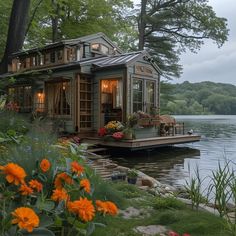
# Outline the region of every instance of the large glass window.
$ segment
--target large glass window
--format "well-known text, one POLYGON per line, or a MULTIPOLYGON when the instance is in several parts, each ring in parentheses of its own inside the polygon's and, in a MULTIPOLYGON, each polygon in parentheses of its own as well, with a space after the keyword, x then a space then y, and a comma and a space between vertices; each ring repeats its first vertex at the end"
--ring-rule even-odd
POLYGON ((62 116, 71 114, 71 91, 70 82, 68 81, 62 81, 64 82, 47 83, 46 85, 47 107, 49 115, 53 116, 56 115, 62 115, 62 116))
POLYGON ((154 102, 155 94, 154 92, 155 88, 155 83, 151 81, 146 81, 146 105, 145 103, 146 107, 146 112, 149 113, 151 112, 151 108, 155 107, 154 106, 154 102))
POLYGON ((134 79, 133 82, 133 112, 136 112, 140 110, 142 111, 143 109, 143 81, 138 79, 134 79))
POLYGON ((8 93, 11 101, 15 103, 15 104, 18 108, 19 112, 31 112, 32 110, 32 87, 30 86, 16 86, 18 87, 13 87, 8 89, 8 93))
POLYGON ((148 80, 144 79, 133 79, 133 112, 142 111, 147 112, 145 113, 150 113, 152 108, 155 107, 156 103, 155 102, 155 81, 148 80))

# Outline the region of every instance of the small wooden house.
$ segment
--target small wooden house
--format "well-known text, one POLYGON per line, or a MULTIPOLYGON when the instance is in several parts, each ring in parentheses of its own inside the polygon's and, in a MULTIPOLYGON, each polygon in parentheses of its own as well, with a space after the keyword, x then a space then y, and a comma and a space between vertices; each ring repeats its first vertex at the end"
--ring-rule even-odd
POLYGON ((8 86, 8 93, 17 105, 20 112, 25 113, 34 112, 41 113, 50 118, 55 119, 59 119, 63 124, 65 131, 69 132, 86 133, 90 133, 95 132, 109 121, 116 120, 125 122, 128 115, 139 110, 149 113, 152 107, 156 107, 159 109, 160 70, 146 51, 124 53, 107 37, 102 33, 95 34, 70 40, 65 40, 47 45, 41 48, 37 48, 19 52, 13 54, 8 74, 3 76, 12 76, 16 79, 14 85, 8 86))

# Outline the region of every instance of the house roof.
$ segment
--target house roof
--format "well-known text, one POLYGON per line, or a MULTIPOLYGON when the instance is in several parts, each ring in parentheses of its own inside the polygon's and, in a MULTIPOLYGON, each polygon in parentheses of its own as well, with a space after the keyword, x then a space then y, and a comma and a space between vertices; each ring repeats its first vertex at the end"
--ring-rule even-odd
POLYGON ((94 70, 100 70, 105 69, 110 67, 114 67, 126 65, 130 64, 136 61, 140 58, 141 59, 142 58, 147 61, 160 73, 161 73, 161 71, 159 67, 156 64, 148 53, 144 50, 145 51, 139 51, 121 54, 120 55, 116 55, 103 57, 98 58, 80 62, 81 67, 82 66, 87 64, 91 64, 94 66, 94 70))
POLYGON ((19 75, 25 74, 24 75, 41 72, 56 71, 57 71, 76 68, 80 68, 87 65, 92 65, 94 71, 104 70, 105 69, 130 65, 131 64, 139 59, 143 59, 147 61, 161 74, 161 70, 153 60, 151 56, 144 50, 145 51, 139 51, 121 54, 109 56, 105 56, 105 55, 93 58, 87 58, 80 60, 82 61, 77 61, 66 64, 45 68, 38 68, 40 69, 26 71, 13 74, 8 73, 0 76, 1 78, 19 75))
POLYGON ((51 49, 60 46, 68 45, 69 46, 77 45, 78 43, 82 43, 88 41, 98 38, 102 38, 114 47, 120 53, 122 53, 122 50, 107 37, 104 33, 100 32, 99 33, 93 34, 86 36, 81 37, 73 39, 64 40, 58 41, 60 42, 51 43, 45 46, 41 47, 33 48, 28 50, 22 51, 17 52, 12 54, 14 56, 23 55, 25 54, 37 52, 42 50, 51 49))

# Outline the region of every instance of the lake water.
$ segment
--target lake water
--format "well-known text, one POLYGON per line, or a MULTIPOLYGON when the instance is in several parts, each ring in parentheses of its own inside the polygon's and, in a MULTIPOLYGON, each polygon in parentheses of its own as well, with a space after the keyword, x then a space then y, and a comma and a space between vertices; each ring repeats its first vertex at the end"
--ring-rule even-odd
POLYGON ((145 151, 133 152, 128 154, 121 154, 117 153, 113 155, 113 160, 121 165, 137 169, 155 178, 161 182, 170 184, 174 186, 179 186, 185 183, 185 182, 189 177, 189 173, 192 174, 198 165, 201 177, 203 178, 210 175, 218 166, 219 162, 223 164, 225 159, 232 160, 231 167, 236 169, 236 116, 175 116, 177 122, 184 122, 187 130, 193 129, 195 134, 201 135, 201 141, 194 143, 177 145, 173 147, 169 147, 161 148, 149 151, 145 151))

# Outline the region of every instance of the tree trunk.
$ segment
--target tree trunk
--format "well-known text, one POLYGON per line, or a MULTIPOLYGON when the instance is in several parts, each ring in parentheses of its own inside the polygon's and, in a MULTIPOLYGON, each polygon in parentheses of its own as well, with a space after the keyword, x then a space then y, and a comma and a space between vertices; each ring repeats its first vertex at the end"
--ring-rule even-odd
POLYGON ((56 0, 52 0, 52 5, 54 10, 53 14, 54 13, 51 17, 52 27, 52 42, 56 42, 58 39, 58 27, 59 19, 58 21, 59 8, 58 3, 57 5, 56 0))
POLYGON ((138 22, 139 38, 139 50, 143 50, 144 49, 145 37, 146 19, 145 21, 146 14, 146 10, 147 0, 141 0, 141 8, 140 17, 138 22))
POLYGON ((30 0, 14 0, 12 7, 10 19, 9 23, 7 40, 4 55, 0 64, 0 74, 5 73, 8 71, 8 64, 10 63, 9 58, 10 57, 12 53, 16 52, 22 49, 25 37, 25 34, 27 26, 27 22, 29 13, 30 5, 30 0))

